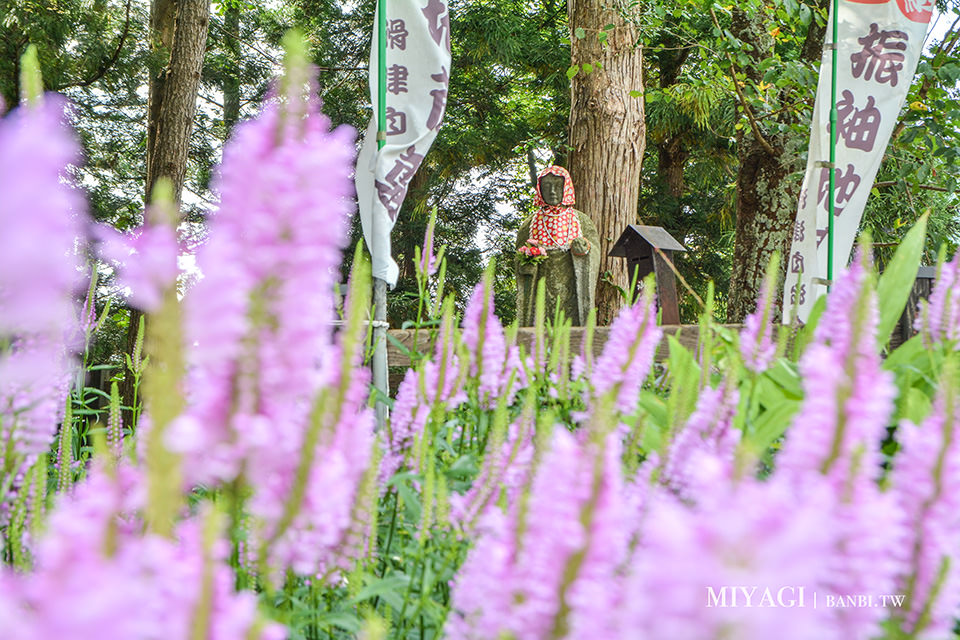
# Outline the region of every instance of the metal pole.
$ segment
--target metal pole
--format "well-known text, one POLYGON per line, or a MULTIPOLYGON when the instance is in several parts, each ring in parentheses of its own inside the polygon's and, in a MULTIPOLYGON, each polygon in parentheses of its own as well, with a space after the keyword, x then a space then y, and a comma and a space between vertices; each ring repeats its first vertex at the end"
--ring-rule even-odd
POLYGON ((828 245, 827 288, 829 292, 833 282, 834 246, 835 189, 837 129, 837 121, 838 117, 837 102, 838 32, 838 16, 839 0, 833 0, 831 12, 832 16, 831 57, 831 90, 830 129, 829 164, 828 231, 828 245))
MULTIPOLYGON (((379 278, 374 278, 372 299, 374 308, 373 328, 374 350, 372 365, 373 369, 373 385, 386 397, 389 393, 388 366, 386 348, 386 302, 387 282, 379 278)), ((385 0, 377 0, 378 87, 377 122, 378 126, 377 139, 378 152, 385 145, 386 133, 386 29, 385 0)), ((388 412, 388 406, 378 398, 375 407, 378 431, 385 427, 388 412)), ((374 226, 378 225, 379 216, 374 215, 372 221, 374 226)), ((375 240, 380 235, 374 230, 372 235, 375 240)), ((381 249, 370 246, 371 253, 381 249)))

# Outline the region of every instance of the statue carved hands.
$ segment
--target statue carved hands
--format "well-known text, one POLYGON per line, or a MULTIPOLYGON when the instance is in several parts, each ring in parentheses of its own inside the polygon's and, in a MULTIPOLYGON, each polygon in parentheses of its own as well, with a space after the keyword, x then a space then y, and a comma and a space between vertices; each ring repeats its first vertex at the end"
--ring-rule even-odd
POLYGON ((583 256, 588 254, 591 248, 589 241, 583 236, 576 238, 571 242, 570 249, 575 256, 583 256))

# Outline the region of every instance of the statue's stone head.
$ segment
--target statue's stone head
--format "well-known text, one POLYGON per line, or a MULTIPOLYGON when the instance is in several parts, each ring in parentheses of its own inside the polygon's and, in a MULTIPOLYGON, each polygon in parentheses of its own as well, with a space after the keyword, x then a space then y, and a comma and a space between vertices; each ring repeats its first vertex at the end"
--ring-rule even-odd
POLYGON ((565 168, 556 165, 552 165, 545 168, 540 172, 536 186, 536 192, 535 205, 539 207, 546 206, 553 207, 560 205, 571 207, 575 205, 576 200, 571 176, 565 168))
POLYGON ((553 174, 548 174, 541 177, 539 181, 540 191, 542 199, 547 205, 554 206, 560 204, 563 199, 565 177, 553 174))

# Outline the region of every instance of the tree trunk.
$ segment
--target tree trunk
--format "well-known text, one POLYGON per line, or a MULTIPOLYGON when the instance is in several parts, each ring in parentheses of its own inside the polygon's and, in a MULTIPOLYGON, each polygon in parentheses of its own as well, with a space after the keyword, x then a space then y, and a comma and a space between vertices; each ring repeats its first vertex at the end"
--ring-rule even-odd
POLYGON ((155 39, 154 46, 169 52, 168 63, 159 73, 151 77, 148 107, 148 114, 145 199, 149 200, 157 180, 162 177, 168 178, 173 184, 175 202, 179 203, 185 178, 189 147, 209 22, 210 0, 155 0, 151 12, 151 26, 155 39))
POLYGON ((229 4, 224 17, 224 45, 227 53, 228 65, 223 80, 224 101, 223 116, 226 133, 228 139, 239 118, 240 108, 240 75, 241 55, 239 38, 240 22, 240 7, 236 4, 229 4))
POLYGON ((623 20, 617 10, 601 0, 568 0, 572 61, 580 69, 572 80, 569 131, 569 169, 574 181, 578 207, 595 221, 600 239, 600 274, 596 293, 597 315, 599 324, 609 324, 623 305, 618 288, 628 289, 629 279, 625 260, 607 255, 626 226, 637 221, 640 170, 645 147, 645 123, 642 97, 631 97, 628 92, 643 90, 642 52, 636 28, 623 20), (603 31, 607 32, 607 45, 603 46, 598 34, 603 31), (583 71, 585 63, 594 66, 591 74, 583 71))
MULTIPOLYGON (((208 31, 210 0, 152 0, 150 22, 152 37, 151 47, 166 63, 163 68, 151 73, 149 87, 147 128, 145 202, 149 202, 158 178, 167 178, 172 183, 174 200, 179 208, 185 176, 199 84, 208 31)), ((141 312, 134 309, 131 313, 127 336, 127 353, 133 353, 141 312)), ((121 388, 123 404, 129 407, 133 405, 133 383, 131 375, 126 375, 121 388)))
POLYGON ((683 143, 682 134, 670 137, 662 143, 657 145, 658 157, 658 163, 657 172, 658 178, 666 188, 666 192, 675 199, 679 199, 684 193, 686 189, 684 174, 686 162, 690 155, 683 143))
MULTIPOLYGON (((738 137, 737 207, 733 261, 727 307, 727 322, 738 323, 754 310, 763 282, 765 271, 774 252, 780 252, 782 274, 788 252, 791 234, 796 216, 800 182, 790 175, 801 168, 799 152, 803 143, 792 133, 765 133, 759 124, 743 127, 738 137)), ((773 40, 761 19, 734 8, 731 32, 747 45, 751 63, 741 70, 756 84, 760 81, 759 65, 773 47, 773 40)), ((775 313, 779 313, 780 305, 774 304, 775 313)))
MULTIPOLYGON (((727 323, 739 323, 755 309, 757 299, 762 288, 765 271, 774 252, 780 252, 782 273, 789 247, 797 206, 799 183, 788 178, 799 166, 799 158, 796 153, 785 150, 788 133, 775 137, 767 135, 766 139, 776 153, 772 156, 749 131, 740 136, 738 144, 739 166, 737 180, 735 243, 727 310, 727 323)), ((773 308, 778 314, 780 306, 775 304, 773 308)))

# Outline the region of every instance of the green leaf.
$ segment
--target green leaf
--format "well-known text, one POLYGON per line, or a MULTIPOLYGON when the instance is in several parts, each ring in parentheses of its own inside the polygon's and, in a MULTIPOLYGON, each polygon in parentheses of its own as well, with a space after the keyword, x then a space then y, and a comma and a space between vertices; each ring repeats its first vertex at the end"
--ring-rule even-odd
POLYGON ((905 236, 886 269, 879 279, 877 293, 880 315, 877 337, 881 348, 889 342, 891 333, 903 311, 914 285, 923 251, 926 235, 926 230, 929 213, 925 213, 905 236))
POLYGON ((921 390, 915 387, 909 387, 905 392, 899 403, 900 405, 899 419, 907 419, 917 425, 921 424, 930 412, 932 403, 928 395, 921 390))
POLYGON ((586 31, 581 27, 577 27, 574 32, 575 37, 579 39, 584 39, 586 36, 586 31))
POLYGON ((350 600, 350 604, 356 604, 362 601, 378 597, 396 610, 398 611, 402 608, 403 602, 402 594, 409 584, 410 580, 409 576, 402 574, 392 574, 391 576, 381 579, 375 581, 361 589, 357 595, 350 600))
POLYGON ((457 459, 447 470, 448 475, 456 477, 469 477, 478 473, 479 469, 477 465, 473 454, 464 454, 457 459))
POLYGON ((789 425, 792 418, 801 405, 799 401, 783 401, 763 412, 754 424, 754 433, 750 438, 751 444, 755 447, 755 451, 761 452, 766 450, 773 442, 783 434, 789 425))
POLYGON ((593 72, 594 68, 594 66, 590 63, 584 63, 582 66, 583 72, 588 75, 593 72))
POLYGON ((763 374, 778 386, 784 394, 795 399, 802 399, 803 393, 800 376, 796 369, 795 365, 784 359, 779 359, 772 367, 763 374))
POLYGON ((884 369, 891 371, 895 371, 899 368, 907 366, 918 357, 922 354, 926 356, 926 349, 921 335, 916 335, 911 338, 902 344, 885 358, 883 365, 884 369))
POLYGON ((566 70, 566 75, 568 79, 572 80, 575 75, 579 72, 579 65, 572 65, 566 70))
MULTIPOLYGON (((641 90, 630 90, 629 93, 630 97, 637 98, 642 97, 645 93, 641 90)), ((659 99, 659 94, 651 94, 651 99, 659 99)))

